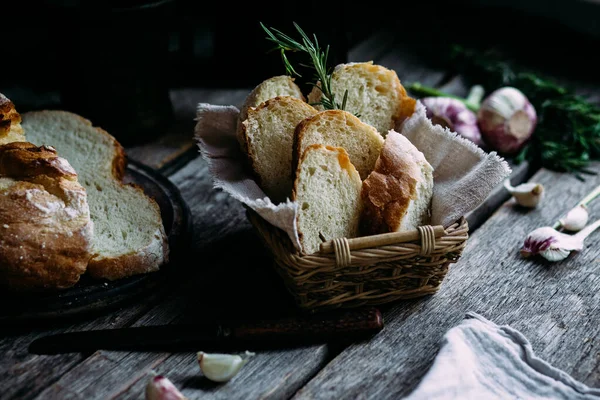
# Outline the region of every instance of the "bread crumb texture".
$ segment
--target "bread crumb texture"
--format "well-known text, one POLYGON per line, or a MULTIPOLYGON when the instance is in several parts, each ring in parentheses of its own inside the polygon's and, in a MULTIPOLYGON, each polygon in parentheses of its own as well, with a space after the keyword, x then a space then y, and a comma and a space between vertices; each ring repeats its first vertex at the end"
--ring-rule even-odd
MULTIPOLYGON (((337 101, 341 102, 346 91, 348 92, 345 110, 357 116, 364 122, 373 126, 384 138, 390 129, 394 129, 397 125, 414 112, 416 101, 408 96, 395 71, 369 61, 370 62, 361 62, 340 64, 335 67, 331 79, 331 89, 337 101)), ((322 92, 319 87, 314 87, 308 95, 308 103, 313 104, 319 103, 322 98, 322 92)), ((322 110, 322 105, 316 107, 322 110)))
POLYGON ((39 145, 51 144, 61 156, 68 160, 77 172, 80 182, 85 188, 87 193, 91 217, 94 223, 94 233, 92 243, 93 256, 88 266, 88 273, 97 278, 118 279, 137 274, 155 271, 168 261, 168 244, 159 208, 156 202, 144 193, 143 189, 133 184, 124 184, 122 180, 125 169, 125 156, 123 148, 111 135, 97 127, 92 126, 91 122, 75 114, 63 111, 41 111, 23 113, 23 126, 29 140, 39 145))
POLYGON ((282 202, 291 197, 293 181, 292 164, 292 150, 294 133, 297 125, 304 119, 317 113, 316 109, 300 99, 288 96, 278 96, 262 103, 254 109, 249 110, 248 117, 244 122, 244 135, 247 146, 249 160, 259 185, 274 203, 282 202))
POLYGON ((347 152, 352 163, 359 172, 361 179, 365 179, 373 169, 382 147, 384 139, 374 127, 363 122, 358 118, 347 111, 337 110, 324 110, 300 122, 296 128, 294 139, 294 170, 303 151, 311 144, 321 144, 344 148, 347 152))
POLYGON ((321 242, 343 237, 350 238, 357 236, 362 205, 360 194, 361 186, 361 180, 357 170, 350 161, 347 153, 343 148, 314 144, 307 147, 303 154, 298 167, 294 188, 293 200, 298 203, 298 211, 297 222, 299 237, 303 252, 309 254, 319 251, 321 242))

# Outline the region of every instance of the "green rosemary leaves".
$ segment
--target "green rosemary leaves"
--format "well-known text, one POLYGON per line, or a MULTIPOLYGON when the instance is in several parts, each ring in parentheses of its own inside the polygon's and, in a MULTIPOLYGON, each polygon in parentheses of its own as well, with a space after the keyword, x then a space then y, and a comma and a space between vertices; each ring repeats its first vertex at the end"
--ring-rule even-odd
POLYGON ((315 81, 310 83, 313 86, 317 87, 323 94, 319 103, 311 105, 320 105, 325 109, 339 109, 344 110, 346 104, 348 92, 345 92, 341 103, 337 102, 331 87, 331 70, 327 66, 327 60, 329 52, 329 44, 323 51, 320 47, 316 35, 313 34, 313 40, 304 32, 298 24, 294 22, 294 26, 302 38, 298 41, 276 29, 272 28, 267 28, 261 21, 260 25, 268 35, 267 39, 277 44, 275 49, 279 50, 288 75, 301 77, 302 75, 296 71, 286 55, 286 52, 302 52, 307 54, 310 58, 311 64, 301 64, 301 66, 314 69, 315 81))

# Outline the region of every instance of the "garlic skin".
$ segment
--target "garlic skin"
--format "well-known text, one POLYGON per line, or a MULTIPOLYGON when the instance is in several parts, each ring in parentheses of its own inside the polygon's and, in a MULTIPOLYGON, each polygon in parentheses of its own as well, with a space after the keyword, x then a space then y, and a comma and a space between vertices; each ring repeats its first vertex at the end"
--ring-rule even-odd
POLYGON ((247 351, 244 358, 238 355, 223 354, 217 353, 212 354, 201 352, 197 353, 198 362, 201 370, 205 377, 215 382, 226 382, 233 378, 248 361, 250 357, 256 354, 247 351))
POLYGON ((587 208, 584 204, 580 204, 569 211, 564 217, 559 220, 559 224, 566 230, 575 232, 579 231, 585 227, 589 219, 589 213, 587 208))
POLYGON ((146 386, 145 395, 145 400, 188 400, 173 384, 170 380, 163 376, 158 375, 152 377, 146 386))
POLYGON ((425 97, 420 100, 426 109, 426 116, 435 124, 446 127, 479 146, 483 145, 482 137, 477 124, 477 117, 475 113, 467 108, 465 104, 459 100, 447 97, 425 97))
POLYGON ((543 185, 536 183, 523 183, 516 186, 517 187, 512 186, 509 179, 504 180, 504 186, 507 190, 515 199, 515 200, 519 205, 530 208, 535 208, 540 203, 544 196, 545 191, 543 185))
POLYGON ((535 109, 524 94, 514 87, 503 87, 493 92, 483 100, 477 114, 478 125, 484 142, 500 153, 508 155, 515 154, 522 149, 533 133, 537 124, 537 114, 535 109))
POLYGON ((549 226, 538 228, 529 233, 525 239, 522 247, 520 251, 521 256, 528 257, 538 255, 552 262, 561 261, 568 257, 572 251, 582 251, 584 244, 584 239, 588 236, 600 226, 600 219, 587 226, 575 234, 571 235, 560 232, 549 226))

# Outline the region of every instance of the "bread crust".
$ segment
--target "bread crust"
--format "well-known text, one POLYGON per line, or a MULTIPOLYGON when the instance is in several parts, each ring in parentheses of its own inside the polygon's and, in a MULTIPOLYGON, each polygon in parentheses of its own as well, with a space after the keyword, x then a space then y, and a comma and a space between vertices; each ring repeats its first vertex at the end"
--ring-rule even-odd
POLYGON ((23 130, 20 124, 21 122, 21 116, 16 110, 13 103, 6 97, 0 93, 0 144, 16 141, 25 141, 25 138, 23 130))
POLYGON ((256 107, 260 104, 259 99, 266 84, 280 80, 285 82, 290 88, 294 88, 299 96, 298 98, 304 102, 306 102, 306 98, 298 85, 294 83, 295 78, 285 75, 270 77, 259 84, 249 93, 241 107, 237 123, 236 132, 236 136, 244 153, 247 153, 248 149, 243 130, 244 130, 243 123, 247 119, 248 110, 256 107))
POLYGON ((392 144, 386 139, 374 170, 363 182, 361 193, 364 206, 360 226, 361 234, 367 235, 397 231, 404 216, 411 202, 417 198, 417 178, 421 171, 417 164, 404 157, 402 151, 392 144))
MULTIPOLYGON (((313 116, 318 112, 316 109, 304 101, 300 99, 290 96, 277 96, 265 101, 255 108, 250 108, 248 111, 248 117, 255 113, 259 113, 264 109, 269 110, 280 104, 291 107, 301 107, 305 108, 307 112, 311 112, 313 116)), ((242 124, 242 134, 245 145, 248 162, 254 178, 260 188, 264 188, 264 182, 257 169, 258 158, 254 151, 253 146, 251 145, 247 130, 249 118, 247 118, 242 124)), ((292 165, 289 165, 290 170, 293 170, 292 165)), ((289 178, 293 182, 293 176, 289 178)))
MULTIPOLYGON (((165 232, 162 222, 160 228, 155 234, 156 240, 150 243, 145 247, 134 252, 116 257, 109 258, 101 257, 97 254, 93 255, 89 262, 87 268, 89 275, 97 279, 116 280, 135 275, 158 271, 163 264, 168 262, 170 249, 167 236, 165 232)), ((160 208, 154 199, 146 194, 140 186, 133 183, 127 184, 151 199, 151 205, 155 212, 160 216, 160 208)))
POLYGON ((38 147, 26 141, 0 145, 0 178, 5 184, 0 186, 0 283, 12 291, 28 291, 62 289, 74 286, 86 270, 87 263, 91 256, 91 239, 93 232, 93 223, 90 218, 86 190, 77 182, 77 174, 66 160, 58 156, 55 149, 48 146, 38 147))
POLYGON ((148 199, 156 218, 160 222, 158 231, 154 235, 156 239, 143 248, 138 249, 134 252, 116 257, 103 257, 98 254, 92 254, 87 265, 87 273, 94 278, 101 279, 115 280, 125 278, 137 274, 149 273, 159 270, 161 266, 169 261, 169 243, 163 223, 159 207, 154 198, 145 193, 141 187, 133 183, 123 183, 126 169, 127 159, 123 146, 108 132, 101 128, 94 126, 91 121, 79 115, 66 111, 44 110, 24 113, 26 119, 28 115, 49 113, 75 119, 88 126, 92 127, 101 135, 108 139, 113 148, 113 158, 111 162, 111 170, 113 179, 121 185, 132 187, 148 199))
MULTIPOLYGON (((407 118, 413 114, 416 104, 416 99, 411 98, 402 84, 395 70, 387 68, 381 65, 375 64, 371 61, 366 62, 352 62, 335 65, 332 75, 332 85, 335 85, 340 75, 347 71, 358 69, 363 69, 369 73, 376 74, 382 71, 391 76, 391 83, 388 85, 390 90, 394 91, 398 99, 392 118, 387 129, 393 129, 398 126, 407 118)), ((313 88, 308 96, 308 100, 311 104, 320 102, 322 98, 322 92, 319 88, 321 82, 317 82, 317 87, 313 88)), ((384 136, 387 134, 387 130, 379 132, 384 136)))

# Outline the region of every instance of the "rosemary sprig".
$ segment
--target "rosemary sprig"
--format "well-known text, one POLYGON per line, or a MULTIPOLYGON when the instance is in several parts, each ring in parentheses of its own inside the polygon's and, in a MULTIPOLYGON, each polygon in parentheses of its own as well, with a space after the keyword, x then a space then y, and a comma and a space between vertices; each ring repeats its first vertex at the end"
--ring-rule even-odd
POLYGON ((493 50, 479 51, 455 45, 450 58, 459 68, 460 72, 470 80, 483 86, 489 90, 503 86, 512 86, 521 90, 528 98, 535 108, 538 116, 538 123, 531 140, 514 161, 528 160, 542 167, 562 172, 572 173, 582 179, 581 174, 596 174, 588 169, 591 161, 600 159, 600 107, 590 103, 585 98, 576 95, 569 89, 558 85, 537 71, 526 70, 514 61, 507 60, 506 56, 493 50))
POLYGON ((300 42, 274 28, 268 28, 261 22, 259 23, 268 36, 267 39, 277 44, 275 50, 279 50, 288 75, 302 77, 294 68, 286 55, 286 51, 295 52, 303 52, 308 54, 311 61, 311 65, 303 64, 300 65, 314 70, 315 82, 310 82, 310 85, 318 88, 323 94, 321 100, 317 103, 311 105, 322 105, 324 109, 339 109, 344 110, 347 102, 348 90, 345 91, 341 104, 336 102, 335 95, 332 91, 331 84, 331 70, 327 66, 327 60, 329 52, 329 44, 324 51, 320 48, 316 35, 313 34, 314 41, 304 32, 298 24, 294 22, 294 26, 302 38, 300 42))

